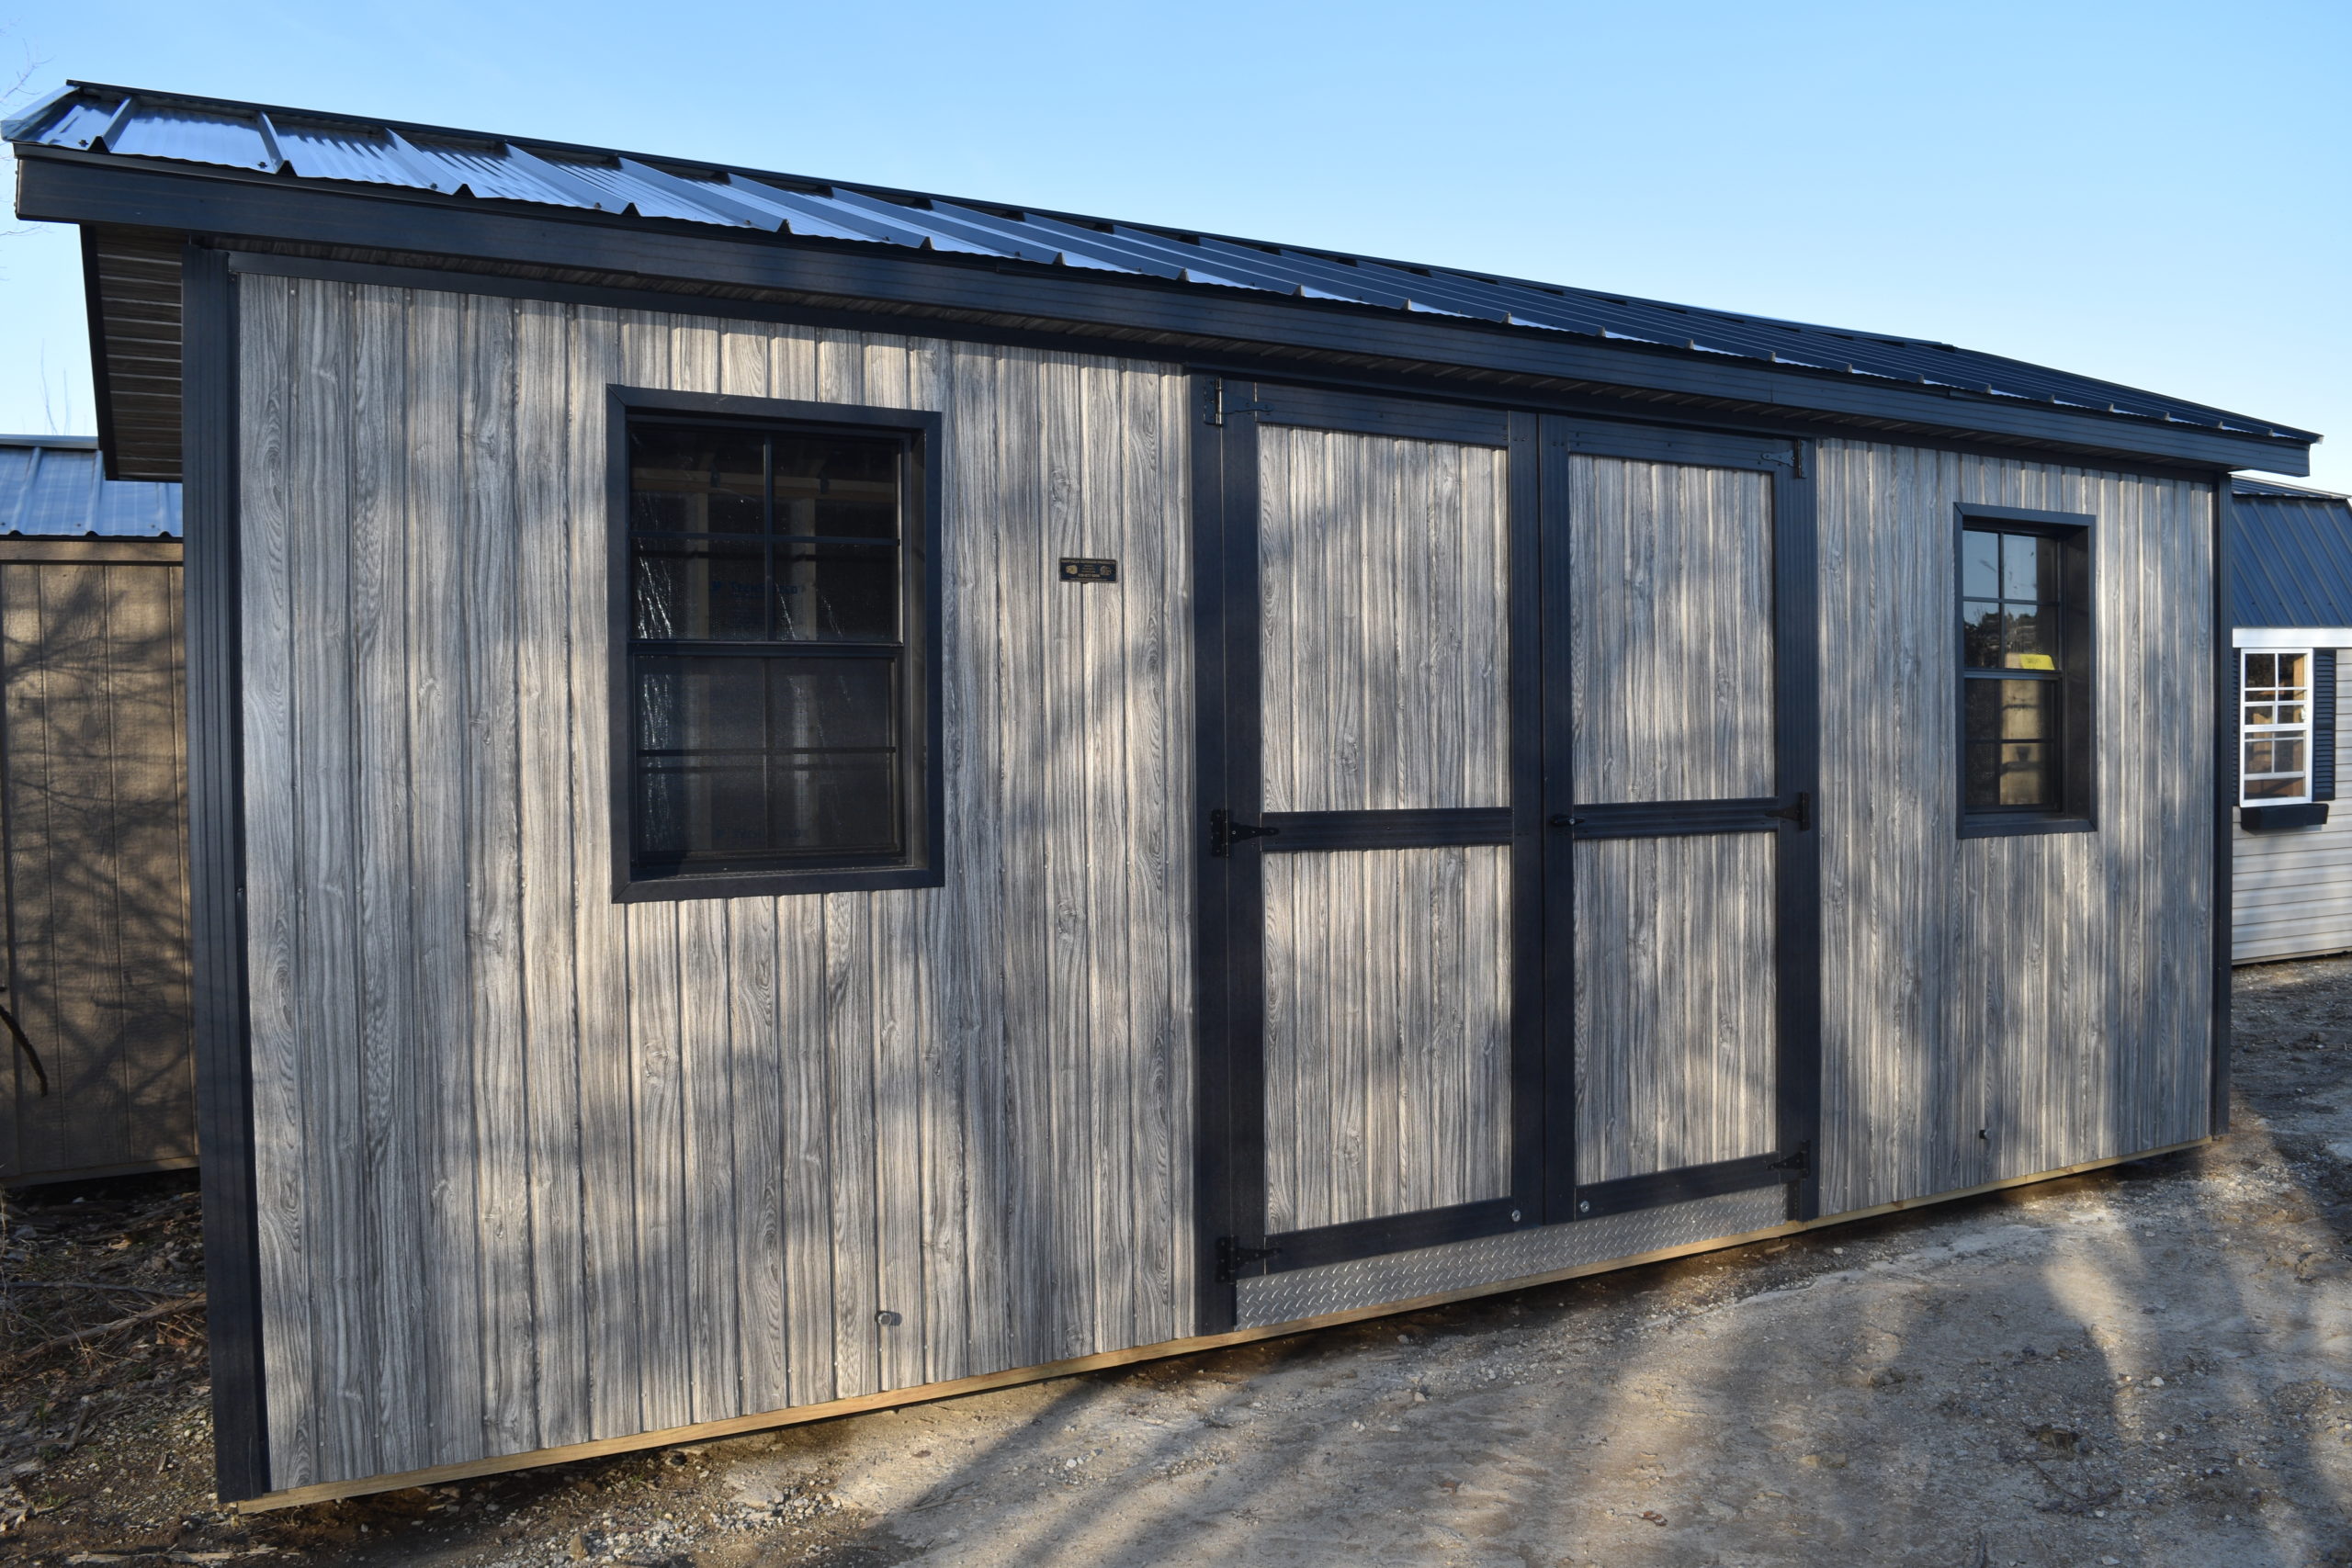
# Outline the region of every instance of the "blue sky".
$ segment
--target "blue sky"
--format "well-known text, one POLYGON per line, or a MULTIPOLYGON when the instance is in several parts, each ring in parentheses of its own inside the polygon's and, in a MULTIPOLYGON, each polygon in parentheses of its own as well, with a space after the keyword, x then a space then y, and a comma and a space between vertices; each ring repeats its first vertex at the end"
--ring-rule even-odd
MULTIPOLYGON (((2013 3, 1340 6, 899 5, 503 6, 415 0, 393 8, 249 1, 225 9, 120 0, 17 13, 0 42, 40 91, 67 77, 326 108, 868 181, 1363 252, 1967 344, 2337 434, 2316 454, 2315 482, 2352 491, 2352 6, 2013 3)), ((70 232, 37 227, 0 238, 0 430, 89 430, 92 419, 77 254, 70 232)))

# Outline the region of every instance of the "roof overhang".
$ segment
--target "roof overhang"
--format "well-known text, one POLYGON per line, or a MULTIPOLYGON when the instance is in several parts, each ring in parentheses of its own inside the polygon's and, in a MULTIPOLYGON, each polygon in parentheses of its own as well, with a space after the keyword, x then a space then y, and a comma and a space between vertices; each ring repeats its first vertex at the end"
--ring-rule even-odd
POLYGON ((928 319, 950 335, 1014 331, 1149 347, 1155 357, 1263 359, 1526 390, 1680 405, 1824 426, 1987 443, 2104 461, 2307 473, 2310 435, 2233 430, 1930 384, 1917 385, 1683 349, 1173 280, 1090 275, 1033 263, 731 231, 616 213, 585 216, 382 186, 342 186, 200 165, 24 145, 17 148, 19 217, 85 226, 102 433, 112 473, 128 478, 177 478, 177 321, 167 255, 183 238, 218 247, 307 252, 583 282, 591 280, 890 316, 899 332, 928 319))

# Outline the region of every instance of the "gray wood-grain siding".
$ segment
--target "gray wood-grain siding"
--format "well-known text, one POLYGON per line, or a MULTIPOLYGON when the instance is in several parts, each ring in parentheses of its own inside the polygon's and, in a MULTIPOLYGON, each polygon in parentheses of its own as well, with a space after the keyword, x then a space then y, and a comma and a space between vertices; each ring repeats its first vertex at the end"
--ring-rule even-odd
POLYGON ((984 1372, 1190 1332, 1190 611, 1183 378, 1161 366, 698 318, 252 276, 241 283, 245 754, 255 1128, 272 1483, 280 1489, 558 1445, 984 1372), (944 411, 947 879, 940 889, 616 906, 607 892, 605 388, 609 383, 944 411), (1117 558, 1116 588, 1055 583, 1058 556, 1117 558))
POLYGON ((1577 1179, 1594 1182, 1768 1153, 1774 1143, 1775 982, 1774 840, 1769 834, 1743 834, 1595 840, 1576 845, 1575 894, 1577 1179))
POLYGON ((68 540, 14 541, 0 568, 0 809, 6 811, 6 1002, 40 1055, 51 1092, 43 1097, 29 1065, 0 1037, 8 1103, 0 1123, 0 1180, 46 1179, 187 1163, 196 1156, 187 933, 187 839, 180 580, 177 544, 68 540))
POLYGON ((1273 1234, 1508 1195, 1510 1147, 1510 852, 1501 845, 1276 854, 1265 857, 1265 1059, 1268 1230, 1273 1234))
MULTIPOLYGON (((1285 811, 1484 807, 1508 805, 1508 457, 1498 447, 1272 425, 1260 429, 1261 688, 1265 809, 1285 811)), ((1264 863, 1267 1227, 1275 1234, 1499 1196, 1509 1190, 1510 930, 1508 852, 1481 847, 1271 854, 1264 863)))
POLYGON ((1569 459, 1569 495, 1575 797, 1589 804, 1754 797, 1773 795, 1773 546, 1770 479, 1762 472, 1578 456, 1569 459))
POLYGON ((1508 805, 1507 457, 1500 448, 1271 425, 1260 429, 1263 808, 1272 811, 1489 807, 1508 805))
MULTIPOLYGON (((2318 955, 2352 950, 2352 802, 2340 800, 2332 805, 2329 821, 2315 828, 2253 833, 2233 825, 2233 955, 2242 963, 2318 955)), ((2352 682, 2339 681, 2336 725, 2338 779, 2352 779, 2352 682)))
POLYGON ((2185 1141, 2206 1133, 2212 995, 2211 497, 2207 484, 1863 443, 1826 442, 1818 448, 1823 933, 1822 1209, 1834 1213, 2185 1141), (1961 840, 1957 822, 1954 504, 1968 501, 2096 516, 2098 831, 1961 840))
MULTIPOLYGON (((1774 794, 1772 481, 1762 472, 1578 456, 1569 461, 1570 626, 1576 799, 1594 804, 1755 797, 1774 794)), ((1774 1136, 1774 845, 1767 834, 1589 841, 1575 845, 1574 908, 1577 1179, 1594 1182, 1769 1152, 1774 1136)))

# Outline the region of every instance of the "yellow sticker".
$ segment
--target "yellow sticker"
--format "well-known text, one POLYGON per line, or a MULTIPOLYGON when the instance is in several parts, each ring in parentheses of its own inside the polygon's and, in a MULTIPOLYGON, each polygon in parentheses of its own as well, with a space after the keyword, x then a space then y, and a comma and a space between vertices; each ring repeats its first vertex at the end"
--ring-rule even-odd
POLYGON ((2055 668, 2053 658, 2047 655, 2025 653, 2012 653, 2007 656, 2007 662, 2008 668, 2053 671, 2055 668))

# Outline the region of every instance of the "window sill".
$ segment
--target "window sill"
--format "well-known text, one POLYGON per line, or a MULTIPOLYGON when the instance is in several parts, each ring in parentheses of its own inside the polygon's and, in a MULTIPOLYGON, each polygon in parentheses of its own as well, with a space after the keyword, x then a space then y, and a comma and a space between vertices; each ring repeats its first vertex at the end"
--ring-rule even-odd
POLYGON ((894 865, 882 867, 797 871, 771 871, 647 877, 624 882, 615 889, 614 902, 624 904, 779 897, 944 886, 944 870, 934 867, 894 865))
POLYGON ((1993 816, 1962 817, 1956 835, 1962 840, 1976 839, 2094 832, 2096 822, 2090 817, 2076 815, 2021 815, 2013 816, 1993 816))

